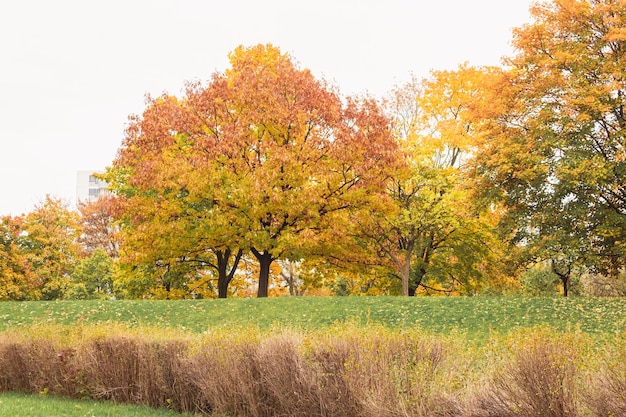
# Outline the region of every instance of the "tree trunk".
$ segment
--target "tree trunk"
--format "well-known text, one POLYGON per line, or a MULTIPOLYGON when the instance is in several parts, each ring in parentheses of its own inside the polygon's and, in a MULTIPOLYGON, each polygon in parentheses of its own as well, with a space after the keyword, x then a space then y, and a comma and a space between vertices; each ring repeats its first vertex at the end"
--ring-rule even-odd
POLYGON ((569 283, 569 276, 564 276, 560 277, 562 282, 564 294, 565 297, 568 297, 569 283))
POLYGON ((568 297, 569 289, 569 285, 571 274, 572 269, 572 265, 573 264, 569 263, 565 272, 562 272, 558 270, 556 262, 554 259, 551 259, 551 268, 554 273, 558 276, 562 283, 563 287, 563 291, 564 297, 568 297))
POLYGON ((218 268, 218 298, 227 298, 228 290, 228 286, 230 282, 228 275, 226 271, 227 267, 227 259, 219 253, 217 254, 218 262, 217 264, 218 268))
POLYGON ((417 290, 421 284, 425 275, 427 271, 424 267, 420 267, 417 271, 417 276, 414 285, 409 288, 409 296, 415 296, 417 290))
MULTIPOLYGON (((404 265, 402 265, 401 277, 402 281, 402 292, 403 296, 411 296, 409 287, 410 271, 410 255, 411 254, 407 253, 404 265)), ((414 296, 414 290, 413 293, 414 296)))
POLYGON ((259 262, 259 280, 258 285, 257 298, 267 297, 268 294, 270 267, 272 263, 275 259, 273 257, 270 253, 266 251, 260 252, 253 248, 250 250, 259 262))
POLYGON ((298 287, 298 276, 295 269, 295 265, 292 261, 287 261, 280 265, 282 270, 280 274, 283 280, 287 285, 289 292, 290 296, 301 296, 300 290, 298 287))
POLYGON ((411 266, 411 258, 413 254, 414 240, 402 239, 399 244, 402 252, 398 254, 393 253, 391 250, 384 250, 386 254, 390 257, 396 267, 399 274, 399 278, 401 279, 401 288, 403 296, 411 296, 410 282, 411 266))
POLYGON ((227 298, 229 281, 226 273, 220 269, 218 273, 218 298, 227 298))
POLYGON ((227 298, 228 292, 228 287, 234 276, 243 252, 240 248, 237 253, 233 261, 232 267, 228 271, 228 266, 232 250, 228 249, 223 251, 215 251, 217 259, 218 281, 218 298, 227 298))

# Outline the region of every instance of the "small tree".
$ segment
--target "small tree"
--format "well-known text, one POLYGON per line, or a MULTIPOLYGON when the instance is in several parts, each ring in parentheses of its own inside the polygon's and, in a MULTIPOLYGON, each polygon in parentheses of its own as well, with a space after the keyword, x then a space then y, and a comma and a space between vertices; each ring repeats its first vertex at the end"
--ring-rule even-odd
POLYGON ((116 235, 118 230, 114 224, 115 220, 117 207, 115 197, 110 195, 105 195, 93 202, 80 202, 78 205, 78 210, 80 214, 80 221, 82 233, 79 239, 84 251, 88 254, 91 254, 98 248, 102 249, 112 258, 116 259, 119 255, 119 242, 116 235))
POLYGON ((482 104, 481 86, 488 79, 497 78, 497 69, 477 69, 463 65, 456 71, 433 72, 431 78, 419 82, 415 80, 395 91, 387 105, 404 165, 402 170, 395 171, 387 183, 387 195, 394 207, 389 211, 372 211, 363 224, 362 233, 373 242, 401 281, 403 295, 414 295, 419 288, 447 292, 475 292, 480 286, 497 244, 492 233, 492 225, 474 202, 465 177, 465 168, 480 137, 479 121, 475 114, 482 104))
POLYGON ((29 268, 36 277, 36 287, 44 300, 50 300, 62 298, 70 283, 70 275, 77 260, 80 248, 78 242, 80 234, 79 217, 77 213, 69 210, 67 206, 61 200, 46 196, 46 200, 25 216, 23 226, 23 232, 20 237, 20 245, 23 249, 29 268))
POLYGON ((117 266, 115 260, 110 257, 102 248, 96 248, 93 252, 91 256, 83 259, 77 263, 72 274, 72 283, 65 298, 76 299, 102 299, 111 298, 115 295, 114 290, 113 281, 117 271, 117 266))
POLYGON ((31 269, 22 247, 21 242, 23 230, 23 222, 21 217, 4 216, 0 220, 0 301, 38 299, 40 295, 36 283, 36 275, 31 269))

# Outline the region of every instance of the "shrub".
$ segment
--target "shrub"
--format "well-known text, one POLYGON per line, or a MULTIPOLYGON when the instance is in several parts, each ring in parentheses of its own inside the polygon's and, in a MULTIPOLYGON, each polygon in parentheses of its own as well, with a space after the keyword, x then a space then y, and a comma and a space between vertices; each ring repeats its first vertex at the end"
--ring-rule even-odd
POLYGON ((626 341, 622 341, 622 343, 607 349, 601 365, 592 377, 589 392, 585 397, 586 402, 595 415, 600 416, 622 416, 626 415, 626 363, 623 358, 626 358, 626 341))
POLYGON ((512 357, 507 360, 501 368, 496 370, 491 381, 478 395, 478 401, 472 415, 478 417, 540 416, 545 417, 573 417, 581 415, 580 396, 577 385, 579 352, 575 338, 560 337, 552 333, 542 332, 537 334, 525 335, 515 342, 512 348, 512 357))
POLYGON ((622 297, 626 296, 626 270, 623 270, 614 275, 610 275, 606 276, 601 274, 585 274, 582 278, 582 284, 586 294, 589 295, 599 297, 622 297))
POLYGON ((587 349, 589 342, 577 333, 562 335, 546 330, 522 332, 503 338, 494 337, 488 347, 474 348, 459 336, 434 336, 416 331, 402 331, 343 324, 325 331, 307 332, 275 329, 267 334, 255 329, 224 330, 193 337, 182 333, 155 332, 145 328, 132 330, 115 327, 76 327, 69 330, 58 326, 0 335, 0 390, 102 399, 123 403, 140 404, 208 415, 214 413, 236 416, 266 417, 279 415, 320 417, 439 416, 505 417, 510 416, 573 417, 585 415, 626 415, 626 366, 623 361, 626 351, 626 342, 608 346, 604 356, 587 349))
POLYGON ((5 391, 16 391, 26 393, 48 392, 51 387, 56 388, 56 382, 61 380, 56 351, 51 341, 43 340, 21 341, 14 341, 3 337, 0 341, 0 390, 5 391))
POLYGON ((526 271, 521 275, 522 294, 529 296, 553 296, 558 294, 560 281, 558 276, 548 267, 542 266, 537 266, 526 271))
POLYGON ((255 347, 258 343, 256 335, 249 332, 235 331, 231 334, 225 333, 207 335, 200 342, 195 353, 189 357, 189 375, 195 387, 200 393, 200 403, 204 409, 219 413, 227 413, 234 416, 241 416, 246 415, 255 416, 260 415, 256 408, 258 403, 256 389, 258 383, 255 379, 254 361, 255 347))
POLYGON ((463 386, 464 373, 459 371, 458 362, 463 360, 461 355, 456 356, 454 347, 443 337, 436 338, 416 332, 396 332, 380 329, 364 332, 356 327, 331 336, 325 341, 323 337, 310 349, 319 385, 333 387, 325 393, 327 397, 325 405, 341 394, 343 398, 328 415, 359 415, 370 416, 391 415, 420 416, 447 416, 458 415, 460 407, 454 397, 463 386))

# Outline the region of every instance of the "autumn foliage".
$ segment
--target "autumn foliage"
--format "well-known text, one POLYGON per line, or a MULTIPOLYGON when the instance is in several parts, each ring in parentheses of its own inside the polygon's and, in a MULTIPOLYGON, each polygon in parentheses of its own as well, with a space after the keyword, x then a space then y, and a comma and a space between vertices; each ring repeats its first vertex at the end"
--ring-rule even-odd
POLYGON ((133 119, 118 157, 106 177, 121 200, 125 214, 122 226, 127 261, 159 262, 171 271, 177 269, 187 276, 212 266, 218 276, 219 296, 226 296, 226 288, 244 252, 253 255, 259 265, 258 296, 268 296, 270 264, 279 259, 298 260, 335 237, 331 231, 349 218, 343 213, 353 213, 384 192, 384 182, 396 159, 396 146, 381 108, 372 100, 349 99, 345 104, 328 86, 313 77, 309 71, 296 68, 289 57, 270 45, 239 49, 230 54, 231 66, 224 74, 215 74, 208 85, 190 84, 183 99, 165 96, 151 100, 143 116, 133 119))
POLYGON ((506 61, 511 69, 500 85, 501 99, 494 102, 494 112, 488 116, 492 126, 488 136, 479 149, 476 168, 483 195, 502 204, 507 212, 501 224, 503 232, 520 253, 519 260, 521 264, 545 263, 558 276, 567 295, 571 280, 586 271, 616 276, 624 265, 624 235, 626 215, 625 146, 626 119, 624 113, 626 86, 624 79, 626 40, 626 9, 623 1, 602 1, 556 0, 535 4, 530 10, 534 21, 513 31, 513 41, 518 53, 506 61))
POLYGON ((581 291, 583 279, 623 293, 626 252, 626 133, 624 69, 626 65, 626 7, 623 1, 555 0, 536 3, 530 9, 532 21, 512 31, 513 56, 504 58, 502 67, 474 67, 465 62, 453 70, 433 70, 429 76, 394 88, 383 101, 367 97, 343 97, 337 88, 297 65, 292 57, 273 45, 239 46, 229 54, 229 66, 206 81, 189 83, 180 97, 168 94, 148 98, 143 114, 131 116, 119 152, 103 177, 109 183, 114 196, 79 206, 79 217, 49 198, 31 214, 1 219, 0 298, 15 299, 85 297, 172 298, 285 294, 362 294, 445 295, 520 292, 527 295, 540 287, 566 295, 581 291), (107 291, 96 295, 85 288, 101 288, 97 271, 106 271, 107 291), (548 285, 530 281, 544 278, 548 285))

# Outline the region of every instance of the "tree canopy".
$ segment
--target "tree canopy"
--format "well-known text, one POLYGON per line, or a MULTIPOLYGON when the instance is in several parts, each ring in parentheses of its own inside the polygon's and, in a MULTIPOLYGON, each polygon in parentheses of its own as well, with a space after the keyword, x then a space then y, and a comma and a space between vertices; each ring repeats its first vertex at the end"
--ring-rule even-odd
POLYGON ((527 247, 528 260, 547 260, 562 279, 566 295, 570 273, 577 268, 583 267, 605 273, 616 272, 624 265, 626 220, 626 122, 624 111, 626 88, 624 76, 626 44, 626 9, 622 1, 555 0, 536 4, 530 9, 534 21, 514 30, 513 43, 518 53, 506 61, 510 68, 506 82, 499 86, 501 105, 492 115, 498 127, 482 149, 477 168, 481 175, 482 189, 496 200, 502 201, 507 209, 507 216, 503 223, 513 243, 527 247))
POLYGON ((349 99, 344 103, 330 87, 314 78, 309 71, 298 69, 287 55, 270 45, 258 45, 250 48, 239 47, 230 55, 231 67, 223 73, 214 74, 208 85, 190 84, 183 99, 167 96, 151 100, 143 116, 133 119, 122 147, 106 177, 118 195, 124 196, 126 243, 134 255, 170 266, 181 261, 196 262, 200 267, 214 266, 222 276, 225 270, 219 261, 228 262, 228 255, 235 256, 229 271, 234 271, 243 251, 249 251, 259 262, 258 296, 267 296, 270 264, 278 259, 300 260, 317 242, 331 239, 334 222, 342 221, 339 212, 358 209, 384 190, 385 171, 394 165, 396 145, 390 132, 388 121, 374 100, 349 99))
POLYGON ((119 152, 103 177, 110 185, 113 195, 71 210, 61 201, 49 196, 30 213, 0 220, 0 299, 227 297, 233 295, 302 294, 304 288, 343 294, 474 294, 482 291, 536 293, 556 290, 558 281, 566 296, 582 276, 604 282, 623 280, 626 260, 626 5, 623 0, 551 0, 533 4, 530 22, 513 30, 514 55, 502 59, 503 66, 475 67, 465 62, 453 70, 436 70, 395 89, 384 99, 342 96, 337 88, 300 67, 291 56, 272 45, 239 46, 229 54, 229 66, 203 82, 189 82, 180 97, 168 94, 147 98, 143 114, 131 116, 119 152))

